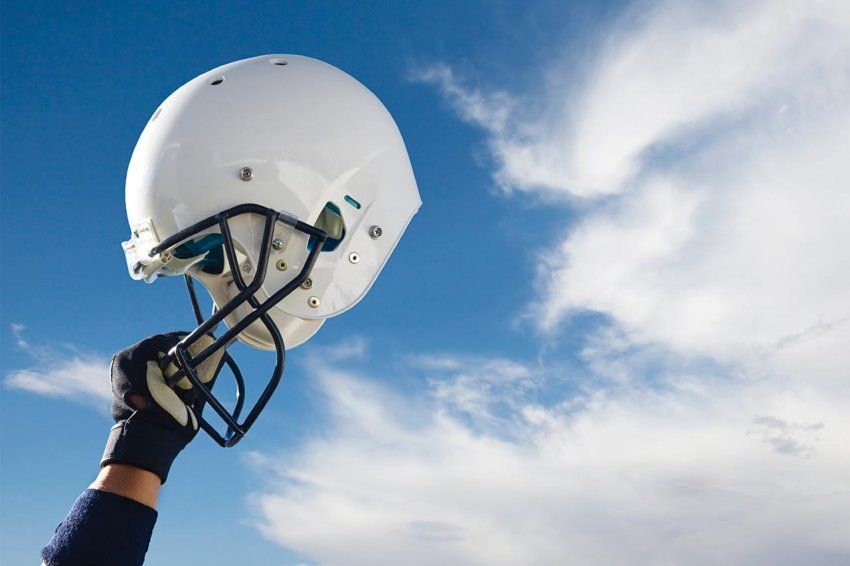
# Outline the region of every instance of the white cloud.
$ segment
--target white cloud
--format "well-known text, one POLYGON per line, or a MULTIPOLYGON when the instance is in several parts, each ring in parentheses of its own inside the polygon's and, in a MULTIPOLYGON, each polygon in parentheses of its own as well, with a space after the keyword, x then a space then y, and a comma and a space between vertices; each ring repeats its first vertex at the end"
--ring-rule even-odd
POLYGON ((425 372, 430 383, 428 395, 405 397, 353 372, 358 363, 346 359, 328 363, 320 352, 307 363, 326 398, 331 417, 318 435, 295 452, 276 457, 255 455, 254 464, 262 478, 274 478, 251 498, 257 526, 267 537, 325 564, 632 564, 825 563, 828 558, 850 560, 850 503, 847 396, 833 399, 786 381, 743 382, 709 376, 663 377, 656 386, 589 388, 572 396, 530 395, 528 391, 546 382, 541 370, 512 363, 513 371, 503 372, 496 363, 441 356, 432 365, 418 358, 409 373, 425 372))
MULTIPOLYGON (((496 177, 506 188, 587 197, 618 195, 587 207, 556 249, 546 255, 541 273, 542 297, 532 310, 540 329, 553 330, 574 312, 591 311, 608 314, 634 344, 660 344, 674 351, 752 365, 795 345, 792 337, 820 340, 850 331, 850 256, 844 243, 850 240, 850 167, 845 156, 850 137, 850 6, 846 2, 662 2, 638 15, 636 7, 612 32, 581 83, 573 87, 569 98, 552 88, 538 104, 519 104, 524 98, 470 91, 444 66, 419 77, 438 85, 463 118, 486 127, 497 168, 496 177)), ((850 362, 847 348, 833 353, 850 362)))
POLYGON ((7 387, 26 391, 43 396, 63 398, 85 404, 90 404, 103 411, 108 411, 112 396, 109 379, 109 360, 95 354, 80 352, 69 346, 58 348, 32 344, 23 338, 24 325, 12 324, 12 330, 17 346, 31 356, 35 363, 33 367, 9 371, 4 378, 4 383, 7 387))
POLYGON ((850 365, 850 160, 850 4, 836 1, 640 3, 614 26, 585 73, 533 89, 543 97, 475 89, 444 64, 416 76, 437 86, 463 119, 485 128, 495 165, 494 178, 507 192, 569 197, 580 204, 577 222, 545 258, 540 273, 542 294, 532 309, 540 329, 554 333, 574 312, 595 311, 611 322, 586 339, 584 373, 466 356, 413 357, 408 371, 426 376, 427 394, 406 396, 352 373, 352 362, 312 360, 331 415, 320 436, 281 458, 257 457, 256 466, 277 478, 252 498, 259 528, 270 538, 329 564, 490 564, 837 564, 850 562, 850 473, 847 369, 850 365), (569 96, 554 86, 571 83, 569 96))

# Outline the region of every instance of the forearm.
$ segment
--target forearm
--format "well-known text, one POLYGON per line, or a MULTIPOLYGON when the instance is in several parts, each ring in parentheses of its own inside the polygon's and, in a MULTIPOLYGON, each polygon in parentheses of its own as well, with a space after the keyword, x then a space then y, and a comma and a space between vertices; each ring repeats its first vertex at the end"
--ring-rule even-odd
MULTIPOLYGON (((110 367, 110 379, 113 391, 112 414, 116 424, 111 428, 100 464, 101 470, 94 482, 77 500, 49 543, 41 552, 46 566, 109 566, 142 565, 157 516, 156 509, 158 494, 177 455, 197 435, 198 425, 196 414, 203 410, 203 403, 194 398, 192 390, 180 389, 181 398, 168 384, 156 360, 160 359, 186 334, 171 333, 150 337, 116 354, 110 367)), ((197 375, 202 383, 212 382, 222 363, 220 353, 219 359, 197 375)), ((214 340, 205 336, 194 345, 199 352, 214 340)))
POLYGON ((108 492, 128 498, 154 509, 156 508, 159 490, 161 489, 161 480, 156 474, 136 467, 119 464, 111 464, 102 468, 98 476, 89 488, 108 492))
POLYGON ((42 559, 47 566, 71 566, 142 565, 157 517, 155 509, 160 480, 155 474, 128 466, 110 465, 103 468, 95 481, 77 500, 48 545, 42 551, 42 559))

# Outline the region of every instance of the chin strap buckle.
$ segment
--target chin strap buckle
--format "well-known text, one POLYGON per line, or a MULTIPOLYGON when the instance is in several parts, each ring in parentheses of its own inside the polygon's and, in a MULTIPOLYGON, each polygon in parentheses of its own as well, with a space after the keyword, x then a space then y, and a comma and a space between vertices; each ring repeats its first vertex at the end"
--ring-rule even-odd
POLYGON ((135 280, 143 280, 150 283, 156 278, 156 274, 162 266, 166 264, 169 260, 166 254, 161 254, 151 257, 149 252, 160 242, 151 219, 147 218, 138 224, 131 226, 131 238, 122 243, 129 275, 135 280))

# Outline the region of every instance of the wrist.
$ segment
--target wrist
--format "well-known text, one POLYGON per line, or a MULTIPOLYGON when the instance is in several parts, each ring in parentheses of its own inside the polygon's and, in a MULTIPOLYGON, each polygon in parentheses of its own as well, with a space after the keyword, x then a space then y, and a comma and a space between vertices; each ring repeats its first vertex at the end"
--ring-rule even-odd
POLYGON ((168 426, 141 418, 136 415, 118 423, 111 428, 101 462, 101 467, 113 464, 121 464, 149 471, 158 476, 160 483, 165 483, 170 469, 179 452, 185 447, 188 441, 185 435, 168 426))
POLYGON ((133 466, 121 464, 108 464, 101 469, 97 477, 89 487, 94 489, 119 495, 133 500, 152 508, 156 508, 161 482, 159 476, 149 471, 133 466))

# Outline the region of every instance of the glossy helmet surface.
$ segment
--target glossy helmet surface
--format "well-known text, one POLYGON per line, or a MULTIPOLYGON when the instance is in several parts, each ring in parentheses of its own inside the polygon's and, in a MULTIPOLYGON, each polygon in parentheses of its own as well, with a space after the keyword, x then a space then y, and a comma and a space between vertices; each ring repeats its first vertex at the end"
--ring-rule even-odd
MULTIPOLYGON (((130 275, 151 282, 160 276, 183 275, 204 285, 218 308, 204 332, 223 320, 231 335, 256 348, 277 351, 281 367, 283 351, 309 339, 326 320, 356 305, 371 287, 421 203, 406 148, 394 120, 378 98, 351 76, 324 62, 298 55, 268 55, 233 62, 198 76, 175 91, 157 108, 141 135, 131 158, 126 181, 126 208, 132 236, 124 245, 130 275)), ((188 359, 180 374, 191 378, 191 368, 202 360, 188 359)), ((233 425, 227 418, 229 436, 242 438, 233 425)), ((203 321, 190 286, 198 322, 203 321)))

